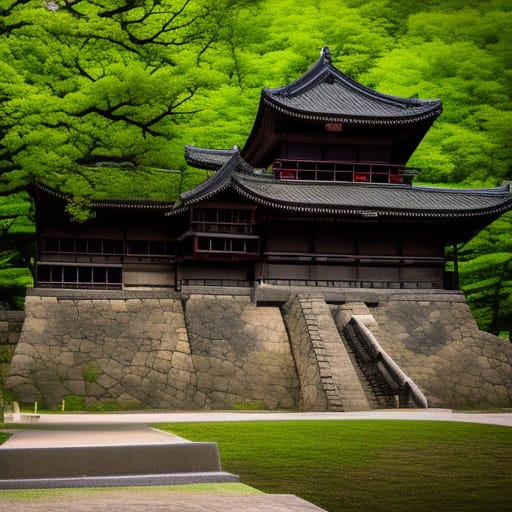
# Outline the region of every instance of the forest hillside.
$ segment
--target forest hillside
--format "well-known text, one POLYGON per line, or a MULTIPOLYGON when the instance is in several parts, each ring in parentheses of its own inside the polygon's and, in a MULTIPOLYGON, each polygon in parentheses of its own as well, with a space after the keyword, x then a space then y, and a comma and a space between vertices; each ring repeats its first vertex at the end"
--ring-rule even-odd
MULTIPOLYGON (((330 46, 334 66, 358 81, 381 92, 398 96, 442 99, 444 111, 408 164, 422 169, 415 182, 461 187, 493 187, 512 178, 512 4, 507 0, 218 0, 0 0, 0 231, 0 301, 4 307, 21 306, 24 288, 32 283, 34 260, 34 223, 30 184, 36 179, 58 189, 69 197, 68 210, 78 223, 91 215, 90 201, 97 196, 126 197, 142 189, 149 198, 158 185, 143 186, 152 169, 176 170, 176 186, 165 192, 171 200, 206 177, 199 171, 187 168, 183 155, 185 144, 218 148, 243 146, 254 120, 262 88, 288 85, 317 60, 321 47, 330 46), (105 162, 142 172, 137 186, 106 170, 105 162)), ((461 283, 481 328, 508 336, 512 327, 512 215, 508 213, 459 249, 461 283)))

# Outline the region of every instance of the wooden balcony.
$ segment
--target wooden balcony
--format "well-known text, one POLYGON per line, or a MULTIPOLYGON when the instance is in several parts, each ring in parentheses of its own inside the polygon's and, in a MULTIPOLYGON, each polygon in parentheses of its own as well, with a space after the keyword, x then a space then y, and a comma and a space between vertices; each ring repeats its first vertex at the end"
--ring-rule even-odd
POLYGON ((338 182, 367 183, 411 184, 413 177, 418 173, 418 169, 405 168, 404 166, 384 163, 350 162, 324 161, 320 162, 304 160, 280 160, 275 161, 272 167, 272 171, 276 179, 283 180, 317 181, 338 182))

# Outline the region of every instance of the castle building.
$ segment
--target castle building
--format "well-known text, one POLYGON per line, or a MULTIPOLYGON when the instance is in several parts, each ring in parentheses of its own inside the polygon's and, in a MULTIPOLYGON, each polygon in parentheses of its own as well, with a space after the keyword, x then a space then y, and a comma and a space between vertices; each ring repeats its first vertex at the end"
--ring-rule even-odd
POLYGON ((462 243, 512 207, 512 196, 508 186, 486 189, 452 189, 417 186, 412 183, 417 170, 406 167, 409 159, 442 110, 441 101, 397 97, 379 93, 358 83, 333 66, 328 48, 323 48, 319 59, 301 78, 283 88, 263 89, 254 125, 244 147, 225 150, 186 146, 185 157, 190 166, 211 171, 211 177, 181 195, 178 201, 159 201, 137 198, 92 200, 95 218, 81 224, 71 222, 65 211, 65 195, 42 184, 35 185, 38 247, 36 287, 127 289, 134 287, 167 287, 177 289, 189 285, 253 287, 256 283, 344 288, 404 288, 433 289, 452 288, 455 279, 445 272, 445 247, 462 243))
POLYGON ((441 101, 389 96, 360 85, 333 66, 329 50, 324 47, 318 60, 301 78, 286 87, 263 90, 254 126, 244 146, 227 150, 187 146, 184 154, 189 165, 204 171, 184 172, 107 165, 81 169, 94 216, 81 224, 70 219, 66 194, 47 183, 35 183, 37 247, 37 277, 34 289, 27 291, 24 324, 5 385, 19 401, 44 403, 55 407, 69 396, 81 396, 88 407, 114 402, 120 406, 177 409, 226 409, 256 405, 272 410, 345 411, 395 407, 510 407, 512 384, 512 345, 479 329, 455 280, 446 270, 446 248, 465 242, 512 206, 512 195, 508 186, 486 189, 453 189, 413 185, 416 170, 406 166, 409 159, 442 110, 441 101))

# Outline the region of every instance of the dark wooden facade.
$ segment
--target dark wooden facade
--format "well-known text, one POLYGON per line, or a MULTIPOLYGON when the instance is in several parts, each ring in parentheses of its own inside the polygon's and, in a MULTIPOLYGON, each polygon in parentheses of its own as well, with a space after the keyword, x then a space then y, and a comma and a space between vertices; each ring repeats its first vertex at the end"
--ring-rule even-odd
POLYGON ((392 97, 373 91, 350 79, 332 65, 328 49, 323 49, 319 60, 301 79, 283 88, 263 91, 253 130, 242 150, 212 150, 187 146, 185 155, 190 165, 214 171, 210 179, 182 195, 177 203, 165 204, 143 201, 95 203, 96 218, 83 224, 72 224, 64 212, 65 198, 41 185, 35 188, 38 217, 38 286, 93 288, 174 287, 191 284, 252 286, 256 283, 342 287, 441 288, 450 286, 444 271, 446 245, 464 242, 512 206, 510 188, 456 190, 412 186, 416 170, 405 167, 408 159, 443 108, 438 100, 423 100, 392 97))

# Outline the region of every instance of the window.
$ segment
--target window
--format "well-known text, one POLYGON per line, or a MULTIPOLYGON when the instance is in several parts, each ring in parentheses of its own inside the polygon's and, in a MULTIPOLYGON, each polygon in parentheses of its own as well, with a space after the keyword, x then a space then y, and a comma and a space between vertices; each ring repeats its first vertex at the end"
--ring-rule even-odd
POLYGON ((167 256, 174 255, 175 250, 175 246, 174 242, 156 241, 133 240, 128 242, 127 247, 127 253, 130 255, 136 255, 167 256))
POLYGON ((77 288, 90 288, 117 289, 122 286, 122 272, 121 267, 80 266, 68 265, 48 265, 42 264, 37 266, 37 286, 46 287, 77 288))
POLYGON ((217 238, 199 237, 197 240, 197 248, 198 252, 238 253, 258 253, 258 239, 228 238, 217 238))
POLYGON ((191 211, 191 218, 192 228, 197 231, 220 233, 252 233, 254 221, 253 214, 254 210, 248 209, 231 209, 221 208, 217 209, 213 208, 205 209, 198 208, 191 211))
POLYGON ((123 242, 119 240, 85 239, 59 238, 44 238, 42 241, 42 247, 44 252, 66 253, 79 254, 107 254, 111 255, 123 253, 123 242))

